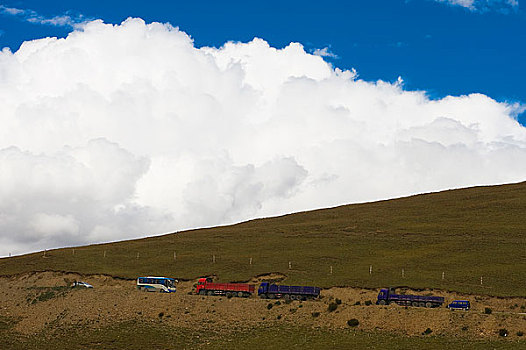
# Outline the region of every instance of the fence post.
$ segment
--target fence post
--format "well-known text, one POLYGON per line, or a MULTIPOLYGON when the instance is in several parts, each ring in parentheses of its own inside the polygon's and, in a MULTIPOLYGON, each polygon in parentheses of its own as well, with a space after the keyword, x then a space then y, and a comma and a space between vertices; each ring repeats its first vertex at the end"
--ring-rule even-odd
POLYGON ((370 275, 372 275, 373 267, 374 266, 370 265, 369 272, 370 275))
POLYGON ((330 266, 330 274, 333 274, 333 266, 330 266))
POLYGON ((291 267, 291 264, 290 260, 288 264, 289 267, 288 267, 290 271, 291 267))
POLYGON ((401 275, 402 273, 402 278, 405 278, 405 272, 403 268, 402 267, 401 275))
POLYGON ((252 257, 250 257, 249 262, 250 265, 252 265, 252 257))
POLYGON ((174 250, 173 256, 175 262, 176 260, 176 252, 174 250))
POLYGON ((139 259, 139 255, 140 256, 138 251, 136 258, 137 259, 139 259))
POLYGON ((104 250, 103 255, 104 258, 106 258, 106 250, 104 250))
POLYGON ((445 272, 442 272, 442 280, 446 279, 445 278, 445 272))
POLYGON ((213 263, 217 262, 216 261, 216 257, 214 253, 213 258, 213 263))
POLYGON ((483 278, 481 275, 480 280, 480 284, 482 287, 483 283, 483 278))

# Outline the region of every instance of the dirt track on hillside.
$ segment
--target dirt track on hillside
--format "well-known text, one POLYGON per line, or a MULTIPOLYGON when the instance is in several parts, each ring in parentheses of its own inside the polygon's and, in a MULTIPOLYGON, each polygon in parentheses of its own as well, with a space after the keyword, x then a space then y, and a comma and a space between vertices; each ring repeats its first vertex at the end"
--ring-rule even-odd
MULTIPOLYGON (((254 296, 249 299, 199 296, 191 294, 195 281, 177 283, 178 293, 167 294, 140 292, 135 287, 135 282, 100 275, 86 276, 71 273, 41 272, 11 277, 0 277, 0 316, 8 317, 18 321, 14 330, 24 334, 35 334, 49 327, 85 326, 99 328, 121 321, 138 320, 149 322, 161 322, 165 325, 195 329, 231 330, 265 324, 288 323, 310 327, 349 328, 347 321, 353 318, 359 319, 359 330, 390 332, 407 335, 420 335, 429 327, 435 335, 480 337, 487 338, 498 337, 498 330, 504 328, 509 331, 508 339, 519 339, 517 332, 526 332, 526 298, 499 298, 484 296, 464 295, 439 291, 405 291, 424 295, 429 293, 445 297, 446 302, 456 299, 469 299, 473 309, 467 312, 449 310, 444 307, 433 309, 374 305, 378 291, 355 288, 334 288, 323 290, 321 300, 285 303, 282 299, 277 306, 274 301, 262 300, 254 296), (74 280, 81 280, 93 284, 94 289, 74 289, 66 287, 74 280), (335 311, 329 313, 328 304, 340 298, 341 302, 335 311), (484 314, 485 307, 492 308, 492 314, 484 314), (373 305, 365 306, 366 301, 372 301, 373 305), (272 309, 267 308, 272 303, 272 309)), ((279 280, 280 276, 259 277, 254 283, 267 278, 279 280)))

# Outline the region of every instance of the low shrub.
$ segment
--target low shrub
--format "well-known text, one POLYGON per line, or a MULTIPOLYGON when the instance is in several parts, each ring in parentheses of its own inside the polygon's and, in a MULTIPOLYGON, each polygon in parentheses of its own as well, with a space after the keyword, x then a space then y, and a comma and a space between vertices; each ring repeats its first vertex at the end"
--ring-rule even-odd
POLYGON ((498 332, 499 336, 503 337, 507 337, 508 335, 508 330, 503 328, 501 330, 500 328, 498 332))
POLYGON ((357 327, 359 325, 359 321, 356 319, 354 318, 347 321, 348 326, 353 327, 357 327))
POLYGON ((365 300, 365 305, 368 306, 372 305, 373 304, 371 300, 367 300, 366 302, 365 300))
POLYGON ((515 334, 517 334, 517 336, 521 337, 525 334, 521 331, 519 331, 515 334))
POLYGON ((487 306, 484 310, 484 314, 492 314, 492 309, 488 307, 487 306))
POLYGON ((432 333, 432 330, 429 328, 427 328, 423 333, 424 335, 428 335, 432 333))
POLYGON ((341 305, 342 303, 341 299, 336 298, 335 300, 336 304, 341 305))
POLYGON ((360 301, 356 301, 354 305, 358 306, 362 304, 361 303, 360 301))
POLYGON ((338 307, 338 304, 334 302, 331 302, 328 306, 328 311, 331 312, 335 311, 338 307))
POLYGON ((270 302, 267 306, 268 311, 269 310, 273 308, 273 304, 271 303, 270 302))
POLYGON ((312 312, 312 316, 315 317, 319 317, 320 316, 320 312, 312 312))

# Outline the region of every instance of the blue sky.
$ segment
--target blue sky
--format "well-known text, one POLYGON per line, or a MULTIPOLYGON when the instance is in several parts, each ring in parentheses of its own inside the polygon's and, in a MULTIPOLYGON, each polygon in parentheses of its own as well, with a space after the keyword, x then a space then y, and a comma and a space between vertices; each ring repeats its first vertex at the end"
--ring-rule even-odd
MULTIPOLYGON (((4 11, 0 18, 0 46, 16 50, 23 41, 48 36, 65 36, 70 31, 69 20, 76 22, 88 19, 102 19, 108 23, 120 23, 128 17, 140 17, 147 21, 168 22, 191 35, 197 46, 219 46, 229 40, 246 42, 255 37, 263 38, 275 47, 282 47, 293 41, 302 43, 307 50, 326 48, 337 57, 325 57, 335 66, 345 69, 356 68, 361 79, 395 81, 400 75, 404 80, 406 88, 412 90, 426 90, 432 98, 481 92, 499 101, 526 102, 526 17, 517 0, 429 0, 307 1, 267 1, 258 3, 242 1, 157 1, 153 2, 137 1, 19 1, 0 1, 4 11), (20 9, 26 12, 15 14, 7 9, 20 9), (68 20, 52 21, 54 17, 68 20)), ((522 124, 526 124, 524 113, 519 119, 522 124)))

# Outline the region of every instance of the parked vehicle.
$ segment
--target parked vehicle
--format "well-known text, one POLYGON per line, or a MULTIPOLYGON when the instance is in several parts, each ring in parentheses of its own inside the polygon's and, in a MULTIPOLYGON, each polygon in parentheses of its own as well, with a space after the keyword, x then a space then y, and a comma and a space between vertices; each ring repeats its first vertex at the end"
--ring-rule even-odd
POLYGON ((150 292, 154 292, 171 293, 176 292, 175 279, 171 278, 163 277, 137 277, 137 289, 140 290, 150 292))
POLYGON ((258 295, 260 298, 267 299, 265 298, 272 299, 281 298, 293 300, 300 300, 313 299, 319 297, 320 293, 320 288, 316 287, 306 286, 292 286, 271 284, 267 282, 262 282, 258 290, 258 295))
POLYGON ((90 284, 82 281, 74 281, 72 285, 73 289, 75 287, 92 288, 94 287, 90 284))
POLYGON ((242 283, 213 283, 212 278, 200 278, 196 287, 196 294, 203 295, 224 295, 228 297, 248 297, 254 293, 255 289, 255 285, 242 283))
POLYGON ((454 300, 454 301, 450 303, 447 307, 452 310, 458 310, 456 309, 464 310, 466 311, 470 309, 470 302, 466 300, 454 300))
POLYGON ((395 303, 399 305, 405 306, 424 307, 428 308, 441 306, 444 302, 444 297, 432 296, 406 295, 395 294, 395 288, 390 288, 388 289, 381 289, 378 295, 376 304, 381 305, 387 305, 391 303, 395 303))

